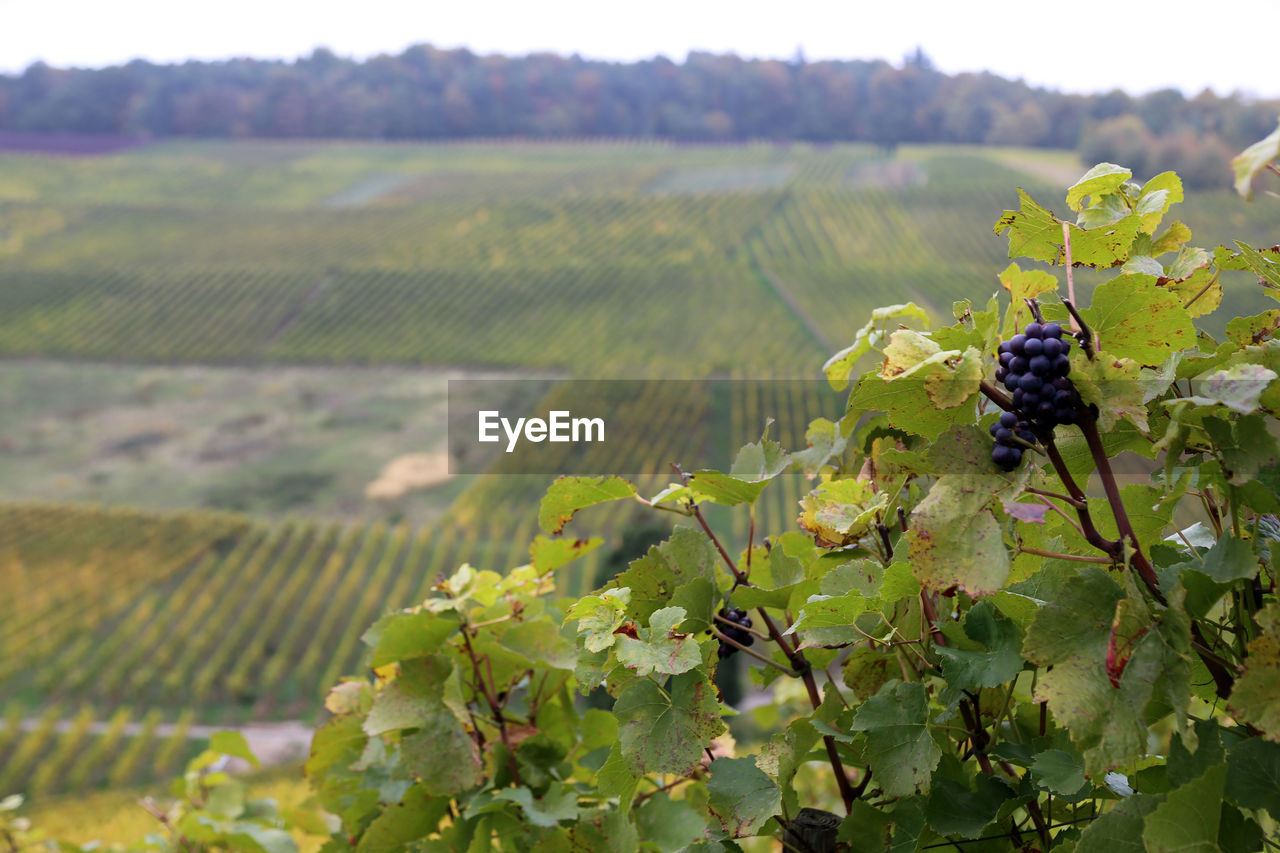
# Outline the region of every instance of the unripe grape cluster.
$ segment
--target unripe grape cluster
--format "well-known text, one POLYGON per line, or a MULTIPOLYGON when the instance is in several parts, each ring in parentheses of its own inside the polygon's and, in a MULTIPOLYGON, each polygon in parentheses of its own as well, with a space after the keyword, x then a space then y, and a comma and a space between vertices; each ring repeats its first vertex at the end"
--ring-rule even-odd
MULTIPOLYGON (((720 616, 730 621, 734 625, 727 625, 721 622, 717 627, 721 634, 744 646, 753 645, 755 637, 750 631, 746 630, 752 626, 752 622, 745 610, 734 608, 722 608, 719 612, 720 616)), ((719 640, 718 658, 724 660, 739 650, 731 644, 719 640)))
POLYGON ((1047 431, 1060 424, 1076 423, 1081 401, 1069 378, 1071 338, 1064 336, 1060 324, 1032 322, 1023 331, 999 346, 999 366, 995 377, 1011 393, 1014 412, 1002 413, 1000 420, 990 428, 996 441, 991 460, 1003 470, 1011 471, 1020 464, 1026 444, 1036 443, 1031 426, 1047 431))

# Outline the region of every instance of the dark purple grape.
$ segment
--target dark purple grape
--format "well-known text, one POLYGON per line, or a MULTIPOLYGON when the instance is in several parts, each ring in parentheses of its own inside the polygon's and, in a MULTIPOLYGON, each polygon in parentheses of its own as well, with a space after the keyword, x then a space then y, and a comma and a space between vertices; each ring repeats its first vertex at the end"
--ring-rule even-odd
MULTIPOLYGON (((1011 389, 1013 391, 1012 396, 1012 402, 1015 408, 1020 408, 1025 396, 1024 392, 1019 388, 1011 389)), ((1008 387, 1008 383, 1006 381, 1006 387, 1008 387)))
POLYGON ((1033 337, 1029 337, 1024 345, 1023 350, 1024 354, 1029 357, 1033 357, 1042 354, 1044 347, 1044 342, 1038 338, 1033 337))
POLYGON ((1051 322, 1046 324, 1042 328, 1042 336, 1046 339, 1061 339, 1063 332, 1060 324, 1051 322))
POLYGON ((1053 372, 1059 376, 1066 377, 1070 370, 1070 363, 1067 355, 1059 355, 1054 359, 1053 368, 1053 372))
POLYGON ((1046 355, 1037 355, 1030 360, 1029 365, 1029 372, 1040 376, 1043 378, 1048 378, 1052 372, 1053 363, 1046 355))
POLYGON ((1018 379, 1018 387, 1029 394, 1038 392, 1044 383, 1040 377, 1030 373, 1021 375, 1018 379))
POLYGON ((1029 368, 1029 359, 1024 356, 1017 356, 1012 359, 1008 369, 1016 374, 1022 374, 1028 372, 1029 368))
POLYGON ((1003 445, 997 445, 992 452, 992 460, 996 466, 1006 471, 1010 471, 1017 467, 1021 460, 1021 454, 1016 448, 1003 445))
POLYGON ((1043 354, 1051 359, 1054 358, 1062 352, 1062 343, 1059 339, 1051 338, 1047 338, 1042 342, 1043 350, 1043 354))
POLYGON ((1003 427, 999 427, 994 434, 994 438, 999 442, 1007 442, 1011 440, 1014 434, 1012 430, 1003 427))
POLYGON ((1009 342, 1011 352, 1016 355, 1023 355, 1023 348, 1027 339, 1026 334, 1016 334, 1009 342))
POLYGON ((1008 391, 1015 391, 1019 386, 1020 376, 1011 372, 1002 381, 1008 391))
POLYGON ((999 356, 999 362, 1002 367, 1008 367, 1014 358, 1012 352, 1002 351, 999 356))
POLYGON ((1017 413, 1006 411, 1001 413, 999 420, 1000 427, 1001 426, 1012 429, 1016 426, 1019 420, 1017 413))

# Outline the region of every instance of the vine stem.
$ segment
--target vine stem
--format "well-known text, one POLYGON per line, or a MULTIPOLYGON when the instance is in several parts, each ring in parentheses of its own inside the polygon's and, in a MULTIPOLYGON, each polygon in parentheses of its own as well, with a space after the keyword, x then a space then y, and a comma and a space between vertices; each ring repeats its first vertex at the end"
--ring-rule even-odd
POLYGON ((1092 563, 1106 565, 1113 565, 1113 560, 1106 558, 1046 551, 1034 548, 1025 547, 1020 545, 1018 549, 1020 552, 1037 556, 1068 561, 1092 563))
POLYGON ((713 627, 711 632, 716 638, 749 656, 767 665, 775 668, 791 677, 798 677, 799 673, 785 667, 756 651, 729 637, 717 629, 713 627))
MULTIPOLYGON (((822 700, 811 666, 798 646, 792 648, 762 605, 757 611, 770 637, 782 651, 794 671, 804 683, 808 697, 814 710, 820 707, 822 700)), ((823 735, 823 741, 847 815, 851 813, 853 802, 857 798, 846 773, 833 736, 823 735)), ((749 580, 738 568, 719 539, 710 528, 696 503, 691 501, 689 505, 690 512, 710 538, 724 562, 735 579, 735 585, 749 585, 749 580)), ((671 468, 685 485, 689 478, 676 463, 671 463, 671 468)))
MULTIPOLYGON (((1069 301, 1074 304, 1076 300, 1073 273, 1073 264, 1070 231, 1070 224, 1064 220, 1062 224, 1065 259, 1064 257, 1069 301)), ((1081 330, 1076 325, 1076 319, 1073 315, 1072 321, 1073 331, 1077 332, 1081 330)))
POLYGON ((472 665, 476 685, 489 706, 499 730, 500 739, 507 749, 508 767, 515 785, 520 786, 521 782, 515 756, 515 752, 512 747, 506 725, 503 709, 492 692, 491 686, 485 682, 476 654, 470 640, 470 626, 464 623, 461 632, 466 653, 472 665))
POLYGON ((1087 541, 1092 545, 1114 559, 1119 559, 1122 554, 1122 543, 1118 541, 1111 541, 1102 536, 1095 527, 1087 503, 1087 496, 1075 481, 1054 442, 1051 432, 1038 431, 1037 435, 1055 471, 1067 489, 1077 513, 1081 528, 1087 541))
MULTIPOLYGON (((1114 474, 1107 457, 1098 431, 1096 417, 1090 413, 1080 424, 1101 479, 1120 534, 1124 540, 1128 541, 1133 550, 1129 563, 1150 590, 1154 598, 1161 604, 1167 606, 1167 600, 1159 586, 1159 580, 1152 565, 1143 551, 1124 508, 1114 474)), ((1234 685, 1235 677, 1217 656, 1207 652, 1209 646, 1197 622, 1191 621, 1192 646, 1214 680, 1217 695, 1224 699, 1229 696, 1234 685)))
POLYGON ((1084 435, 1108 500, 1122 541, 1127 542, 1133 551, 1129 563, 1150 590, 1154 598, 1162 605, 1167 605, 1167 601, 1159 586, 1159 579, 1141 546, 1132 527, 1122 500, 1117 482, 1098 431, 1096 418, 1091 411, 1080 421, 1080 427, 1084 435))

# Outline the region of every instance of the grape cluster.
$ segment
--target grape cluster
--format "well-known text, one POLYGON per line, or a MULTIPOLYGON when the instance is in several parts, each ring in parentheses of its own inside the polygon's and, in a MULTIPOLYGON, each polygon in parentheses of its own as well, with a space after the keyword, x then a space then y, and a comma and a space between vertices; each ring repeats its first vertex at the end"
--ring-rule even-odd
POLYGON ((1000 419, 990 427, 990 431, 996 445, 992 452, 992 461, 1004 471, 1011 471, 1020 465, 1026 444, 1036 444, 1036 438, 1026 422, 1015 413, 1006 411, 1001 413, 1000 419))
MULTIPOLYGON (((720 623, 717 628, 723 635, 744 646, 749 646, 753 644, 755 637, 750 631, 746 630, 752 626, 752 622, 745 610, 734 608, 722 608, 719 612, 720 616, 732 622, 736 627, 720 623)), ((718 649, 718 658, 723 660, 738 652, 737 648, 721 640, 718 649)))
POLYGON ((1058 425, 1075 423, 1081 402, 1068 376, 1070 369, 1069 354, 1071 343, 1059 324, 1032 322, 1022 332, 999 346, 999 366, 995 377, 1011 394, 1015 412, 1005 412, 990 431, 997 442, 992 454, 993 463, 1009 472, 1020 464, 1025 443, 1036 442, 1031 426, 1047 431, 1058 425))

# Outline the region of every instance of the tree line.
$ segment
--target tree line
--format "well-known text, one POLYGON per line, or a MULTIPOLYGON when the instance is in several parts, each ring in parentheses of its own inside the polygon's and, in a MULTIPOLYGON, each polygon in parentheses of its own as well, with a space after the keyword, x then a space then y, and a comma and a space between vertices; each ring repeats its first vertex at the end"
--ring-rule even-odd
POLYGON ((1179 170, 1190 184, 1200 183, 1200 160, 1212 164, 1273 128, 1280 104, 1205 91, 1190 98, 1171 88, 1136 97, 1122 92, 1074 94, 1034 87, 990 73, 943 74, 920 49, 896 65, 880 60, 806 61, 801 53, 789 61, 692 52, 682 64, 662 57, 625 64, 543 53, 520 56, 488 55, 418 44, 400 53, 354 62, 323 48, 295 61, 236 60, 159 65, 140 60, 102 69, 56 68, 37 62, 18 75, 0 76, 0 130, 201 137, 440 139, 486 137, 572 138, 579 137, 647 138, 705 142, 757 139, 872 142, 890 149, 901 143, 924 142, 1021 145, 1079 149, 1091 162, 1101 158, 1179 170))

